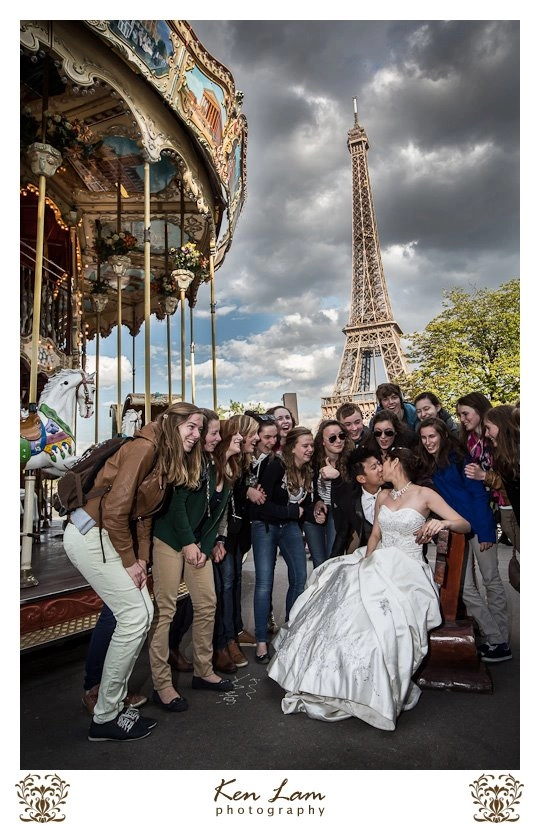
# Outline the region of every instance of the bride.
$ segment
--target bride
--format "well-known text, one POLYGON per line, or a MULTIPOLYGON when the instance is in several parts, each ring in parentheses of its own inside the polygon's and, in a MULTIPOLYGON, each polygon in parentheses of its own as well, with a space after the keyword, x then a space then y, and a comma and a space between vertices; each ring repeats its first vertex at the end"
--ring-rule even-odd
POLYGON ((429 565, 423 560, 422 545, 444 528, 461 533, 470 532, 470 524, 444 502, 434 490, 413 483, 419 476, 419 458, 408 448, 392 447, 383 462, 383 480, 392 484, 392 489, 384 489, 378 494, 373 529, 367 545, 348 555, 331 558, 314 569, 306 589, 294 603, 288 622, 273 640, 276 652, 268 667, 269 676, 287 691, 282 701, 283 713, 305 712, 310 717, 326 721, 336 721, 354 716, 380 729, 394 730, 399 712, 413 708, 422 692, 411 679, 428 651, 428 631, 441 623, 438 592, 429 565), (443 518, 426 520, 431 511, 443 518))

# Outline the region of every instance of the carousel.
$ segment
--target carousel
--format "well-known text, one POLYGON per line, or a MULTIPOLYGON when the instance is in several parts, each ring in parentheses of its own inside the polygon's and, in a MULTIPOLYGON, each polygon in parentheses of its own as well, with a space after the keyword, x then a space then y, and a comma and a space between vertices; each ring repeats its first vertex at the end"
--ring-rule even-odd
POLYGON ((20 270, 21 514, 21 626, 22 648, 90 629, 102 603, 70 566, 61 549, 61 525, 51 508, 54 483, 77 458, 77 419, 93 417, 96 443, 98 435, 100 340, 116 334, 117 400, 113 410, 113 433, 128 434, 157 415, 168 404, 179 398, 195 402, 196 343, 193 323, 198 304, 210 312, 213 400, 217 409, 215 281, 231 243, 245 197, 247 122, 241 111, 242 97, 229 70, 208 53, 187 21, 22 21, 20 27, 21 152, 20 181, 20 270), (122 398, 122 329, 126 328, 144 353, 144 377, 127 398, 122 398), (152 317, 166 322, 168 393, 155 392, 150 365, 152 317), (172 395, 171 330, 180 335, 180 392, 172 395), (96 372, 87 370, 87 345, 93 340, 96 372))

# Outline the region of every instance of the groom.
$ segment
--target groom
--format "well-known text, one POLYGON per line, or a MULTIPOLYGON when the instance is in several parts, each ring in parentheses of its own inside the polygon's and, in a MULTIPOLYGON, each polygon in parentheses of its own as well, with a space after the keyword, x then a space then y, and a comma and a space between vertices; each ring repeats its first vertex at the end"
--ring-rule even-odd
POLYGON ((336 536, 332 549, 331 558, 354 551, 357 547, 366 545, 373 526, 376 497, 382 485, 382 466, 378 449, 365 446, 352 450, 348 460, 350 482, 343 483, 333 489, 332 502, 336 536))

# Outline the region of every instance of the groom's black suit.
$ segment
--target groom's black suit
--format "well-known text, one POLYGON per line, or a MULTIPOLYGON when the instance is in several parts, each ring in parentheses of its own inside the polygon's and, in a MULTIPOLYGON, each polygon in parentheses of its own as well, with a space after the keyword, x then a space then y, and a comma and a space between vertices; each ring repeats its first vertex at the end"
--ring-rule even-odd
POLYGON ((359 546, 365 546, 371 533, 373 524, 367 520, 364 513, 361 500, 363 490, 359 484, 338 479, 338 484, 333 483, 331 490, 331 499, 336 535, 331 553, 331 557, 345 554, 352 540, 354 532, 358 536, 359 546))

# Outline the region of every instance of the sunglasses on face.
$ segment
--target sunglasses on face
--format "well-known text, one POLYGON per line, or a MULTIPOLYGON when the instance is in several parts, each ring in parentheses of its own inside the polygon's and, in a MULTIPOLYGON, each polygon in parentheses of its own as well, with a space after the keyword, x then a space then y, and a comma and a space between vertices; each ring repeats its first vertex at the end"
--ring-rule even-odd
POLYGON ((331 443, 335 443, 338 438, 342 441, 346 440, 346 436, 344 433, 340 432, 341 433, 329 435, 327 440, 331 443))
POLYGON ((390 437, 395 435, 395 431, 391 429, 387 429, 383 430, 374 430, 374 434, 375 438, 379 438, 383 436, 390 437))

